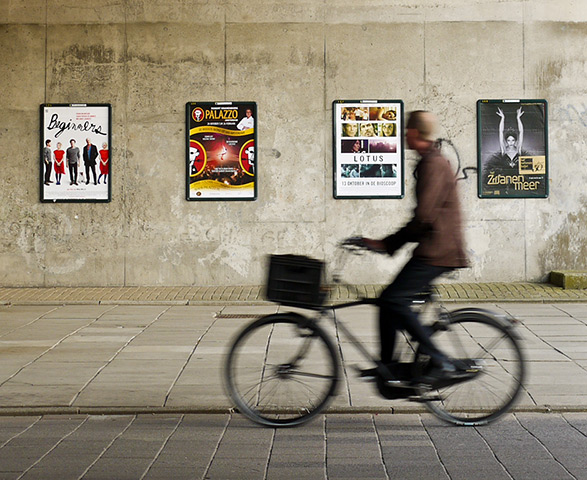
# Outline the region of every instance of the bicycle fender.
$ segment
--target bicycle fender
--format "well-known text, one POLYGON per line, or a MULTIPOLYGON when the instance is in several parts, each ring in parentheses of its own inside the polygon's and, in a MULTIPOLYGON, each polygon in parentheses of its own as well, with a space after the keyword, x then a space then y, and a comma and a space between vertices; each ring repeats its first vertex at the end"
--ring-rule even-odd
POLYGON ((311 318, 301 314, 293 312, 280 312, 276 314, 273 315, 286 315, 292 317, 294 317, 301 325, 305 325, 309 324, 314 323, 314 320, 311 318))
POLYGON ((452 317, 463 314, 477 314, 484 315, 492 319, 498 323, 503 327, 511 331, 512 335, 518 339, 522 339, 514 327, 519 323, 518 319, 506 313, 500 314, 490 310, 482 308, 468 307, 458 309, 450 312, 450 316, 452 317))

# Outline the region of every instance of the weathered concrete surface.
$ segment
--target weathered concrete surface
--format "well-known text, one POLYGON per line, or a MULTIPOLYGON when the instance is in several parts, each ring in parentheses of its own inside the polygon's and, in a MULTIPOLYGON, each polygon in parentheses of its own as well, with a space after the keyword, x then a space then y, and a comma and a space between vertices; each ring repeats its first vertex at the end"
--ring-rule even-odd
POLYGON ((565 270, 561 271, 552 271, 550 274, 550 282, 555 285, 562 287, 565 289, 587 289, 587 271, 571 270, 565 270))
MULTIPOLYGON (((460 184, 467 222, 466 233, 473 267, 456 275, 454 281, 544 281, 551 270, 584 268, 587 256, 586 155, 587 106, 585 99, 587 3, 565 0, 553 4, 545 0, 416 2, 327 0, 225 2, 128 0, 124 2, 13 0, 0 4, 0 71, 1 85, 0 154, 2 158, 0 221, 0 286, 260 285, 264 282, 264 256, 269 253, 300 253, 330 259, 336 241, 355 232, 378 237, 400 226, 411 215, 414 180, 410 175, 416 156, 406 153, 406 197, 402 200, 333 200, 332 195, 332 101, 338 99, 403 99, 407 110, 426 107, 437 112, 443 124, 442 135, 454 141, 465 167, 477 166, 475 102, 481 98, 545 98, 549 101, 550 198, 527 200, 478 200, 476 174, 460 184), (253 100, 258 104, 259 199, 255 202, 186 202, 184 197, 185 107, 186 101, 253 100), (39 104, 46 102, 111 102, 113 115, 111 204, 40 204, 38 200, 39 104)), ((403 251, 396 259, 366 258, 354 263, 355 283, 385 283, 408 255, 403 251)))

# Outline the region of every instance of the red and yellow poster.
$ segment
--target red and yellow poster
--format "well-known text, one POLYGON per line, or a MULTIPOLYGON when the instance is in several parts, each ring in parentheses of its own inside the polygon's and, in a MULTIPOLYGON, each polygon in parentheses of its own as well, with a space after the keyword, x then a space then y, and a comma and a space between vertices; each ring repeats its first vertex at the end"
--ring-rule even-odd
POLYGON ((188 200, 255 200, 257 195, 256 182, 256 102, 191 102, 186 105, 187 147, 186 196, 188 200))

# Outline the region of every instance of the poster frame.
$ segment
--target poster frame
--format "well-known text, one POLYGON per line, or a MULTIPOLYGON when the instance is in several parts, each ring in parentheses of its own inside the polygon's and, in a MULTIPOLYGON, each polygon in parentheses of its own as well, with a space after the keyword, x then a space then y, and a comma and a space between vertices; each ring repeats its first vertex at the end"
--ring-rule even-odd
POLYGON ((405 114, 403 101, 399 99, 357 100, 340 100, 333 100, 332 107, 333 129, 333 197, 336 199, 402 199, 405 195, 405 149, 403 132, 404 128, 404 116, 405 114), (363 108, 378 107, 388 104, 392 104, 398 107, 399 111, 396 113, 395 126, 396 130, 395 137, 397 141, 395 154, 398 158, 399 171, 397 177, 399 192, 394 194, 368 194, 370 193, 353 194, 345 193, 339 183, 342 179, 338 175, 339 169, 339 165, 343 158, 342 145, 342 136, 340 137, 341 143, 340 149, 338 141, 340 133, 342 130, 343 119, 337 114, 337 105, 354 105, 361 105, 363 108))
MULTIPOLYGON (((546 99, 478 99, 476 111, 477 115, 477 157, 478 179, 478 197, 482 199, 541 199, 549 197, 549 158, 548 135, 548 103, 546 99), (493 194, 487 192, 485 178, 485 164, 488 163, 487 157, 491 150, 484 148, 488 135, 484 134, 486 126, 483 121, 483 116, 482 107, 489 105, 497 108, 500 105, 508 107, 509 117, 513 117, 516 107, 533 106, 540 105, 543 110, 543 125, 541 126, 542 140, 539 144, 539 149, 540 153, 536 155, 521 155, 522 158, 532 159, 537 158, 544 157, 543 161, 538 161, 544 165, 539 169, 544 172, 536 175, 541 176, 544 183, 543 193, 537 194, 510 194, 506 191, 503 195, 495 190, 493 194)), ((518 159, 518 171, 520 171, 520 165, 518 159)), ((499 118, 494 121, 499 124, 499 118)), ((524 121, 523 114, 520 120, 524 121)), ((510 119, 510 125, 514 120, 510 119)), ((507 119, 508 115, 504 112, 507 119)), ((504 128, 507 132, 508 128, 504 128)))
MULTIPOLYGON (((186 137, 185 166, 185 193, 187 201, 253 201, 257 200, 258 192, 258 173, 259 169, 258 154, 257 126, 258 122, 257 116, 258 112, 257 103, 253 101, 191 101, 186 103, 186 137), (190 144, 192 133, 192 113, 196 106, 204 108, 209 107, 243 107, 252 106, 253 132, 249 135, 254 143, 254 173, 243 172, 253 177, 253 192, 251 196, 240 196, 230 193, 229 189, 225 195, 211 196, 193 196, 190 194, 191 190, 190 144)), ((218 127, 218 125, 206 125, 212 129, 218 127)), ((247 144, 251 140, 246 140, 247 144)), ((239 153, 239 162, 241 161, 239 153)))
MULTIPOLYGON (((40 202, 45 203, 111 203, 112 194, 112 105, 107 103, 42 103, 39 110, 40 127, 39 176, 39 184, 40 202), (68 139, 76 139, 76 145, 80 150, 80 159, 78 169, 78 179, 84 171, 83 150, 86 138, 92 133, 95 139, 96 132, 101 130, 99 124, 95 130, 95 125, 89 120, 80 120, 76 123, 72 123, 70 119, 57 119, 64 121, 56 134, 49 133, 50 127, 54 122, 47 124, 46 119, 46 108, 56 110, 77 108, 85 109, 89 112, 96 111, 106 115, 107 132, 104 138, 98 137, 108 144, 108 153, 107 195, 103 198, 103 190, 100 196, 75 196, 83 192, 83 187, 74 190, 79 193, 55 197, 48 194, 44 180, 45 175, 44 152, 45 143, 48 138, 52 141, 52 147, 57 148, 57 142, 62 143, 63 148, 67 150, 68 139), (63 139, 52 138, 64 134, 63 139)), ((97 176, 100 171, 100 155, 97 156, 95 169, 97 176)), ((69 183, 69 175, 67 166, 63 177, 65 184, 69 183)), ((53 158, 52 171, 55 176, 55 163, 53 158)), ((103 141, 94 144, 99 150, 103 141)), ((65 156, 63 161, 67 163, 65 156)))

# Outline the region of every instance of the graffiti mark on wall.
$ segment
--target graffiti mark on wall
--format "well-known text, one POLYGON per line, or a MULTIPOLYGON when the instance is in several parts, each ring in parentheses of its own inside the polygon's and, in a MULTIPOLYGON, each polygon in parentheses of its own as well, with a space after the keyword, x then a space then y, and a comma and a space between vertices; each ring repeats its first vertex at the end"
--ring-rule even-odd
POLYGON ((587 127, 587 105, 584 103, 579 104, 567 104, 567 106, 560 106, 557 110, 557 115, 562 122, 578 123, 582 125, 583 127, 587 127))

